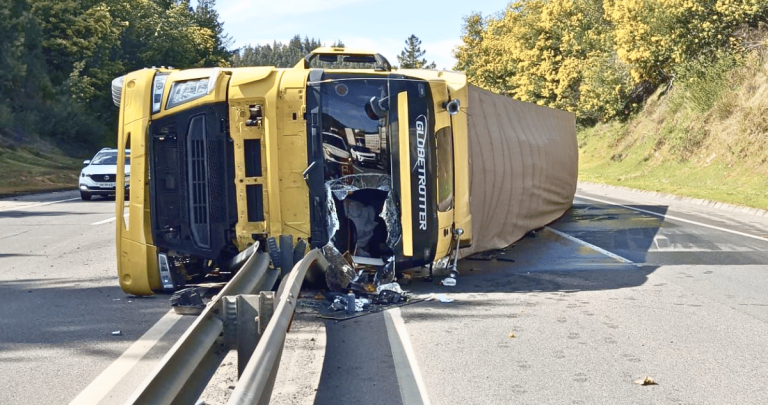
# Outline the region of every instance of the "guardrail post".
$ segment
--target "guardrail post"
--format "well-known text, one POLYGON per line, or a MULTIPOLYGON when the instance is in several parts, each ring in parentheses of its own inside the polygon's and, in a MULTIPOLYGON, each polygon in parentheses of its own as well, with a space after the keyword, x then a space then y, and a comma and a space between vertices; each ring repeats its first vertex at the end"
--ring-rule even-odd
POLYGON ((226 297, 222 297, 223 317, 225 321, 224 328, 224 344, 228 350, 236 350, 238 358, 238 378, 240 377, 259 341, 274 311, 275 303, 275 293, 267 290, 256 295, 248 294, 226 297))

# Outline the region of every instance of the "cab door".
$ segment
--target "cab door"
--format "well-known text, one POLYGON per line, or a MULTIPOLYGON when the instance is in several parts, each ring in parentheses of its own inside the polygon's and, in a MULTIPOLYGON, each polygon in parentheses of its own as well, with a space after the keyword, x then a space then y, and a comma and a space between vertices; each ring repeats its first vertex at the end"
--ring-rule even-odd
POLYGON ((449 100, 449 93, 445 83, 433 82, 431 88, 434 102, 435 120, 435 139, 437 170, 437 189, 436 193, 438 213, 438 240, 435 259, 441 259, 450 253, 452 242, 454 226, 454 171, 453 136, 450 115, 443 105, 449 100))

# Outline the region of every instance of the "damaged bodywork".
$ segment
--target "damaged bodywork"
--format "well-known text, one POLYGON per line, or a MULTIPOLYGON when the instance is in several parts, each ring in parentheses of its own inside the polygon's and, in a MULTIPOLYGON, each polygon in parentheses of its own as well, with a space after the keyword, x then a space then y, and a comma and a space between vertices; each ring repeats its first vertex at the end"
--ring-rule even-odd
POLYGON ((339 292, 350 289, 374 294, 379 286, 391 283, 404 270, 416 267, 455 269, 459 254, 506 247, 524 234, 557 218, 571 205, 578 173, 574 114, 523 103, 472 87, 463 73, 422 69, 392 69, 386 59, 372 51, 335 48, 318 48, 292 68, 252 67, 177 70, 160 68, 135 71, 113 81, 113 98, 119 107, 118 158, 116 223, 118 272, 121 288, 129 294, 147 295, 160 290, 173 291, 208 278, 229 279, 249 251, 269 251, 273 266, 286 274, 310 248, 321 249, 331 264, 323 280, 328 288, 339 292), (131 150, 131 175, 127 181, 121 170, 126 151, 131 150), (123 205, 122 193, 130 181, 131 198, 123 205), (331 64, 363 68, 330 69, 331 64))

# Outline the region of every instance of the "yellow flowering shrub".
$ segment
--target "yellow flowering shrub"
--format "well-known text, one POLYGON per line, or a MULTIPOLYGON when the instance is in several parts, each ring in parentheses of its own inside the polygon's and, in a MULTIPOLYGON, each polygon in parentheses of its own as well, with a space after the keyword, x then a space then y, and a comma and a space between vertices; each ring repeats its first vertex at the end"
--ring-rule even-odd
POLYGON ((683 63, 700 59, 716 49, 735 49, 731 33, 740 26, 764 20, 768 12, 768 0, 514 0, 504 12, 488 18, 475 13, 465 19, 463 42, 456 51, 457 69, 466 72, 472 84, 522 100, 575 112, 583 123, 607 120, 630 111, 634 103, 642 100, 644 92, 668 81, 675 75, 675 68, 683 63))

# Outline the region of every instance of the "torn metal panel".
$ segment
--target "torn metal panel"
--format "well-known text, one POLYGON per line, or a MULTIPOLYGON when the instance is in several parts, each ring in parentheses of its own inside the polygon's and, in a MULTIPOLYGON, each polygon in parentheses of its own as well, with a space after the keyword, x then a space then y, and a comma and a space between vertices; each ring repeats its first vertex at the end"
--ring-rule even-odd
POLYGON ((326 281, 328 288, 334 291, 339 291, 347 288, 357 275, 351 265, 333 245, 331 242, 321 249, 322 254, 330 264, 326 270, 326 281))

